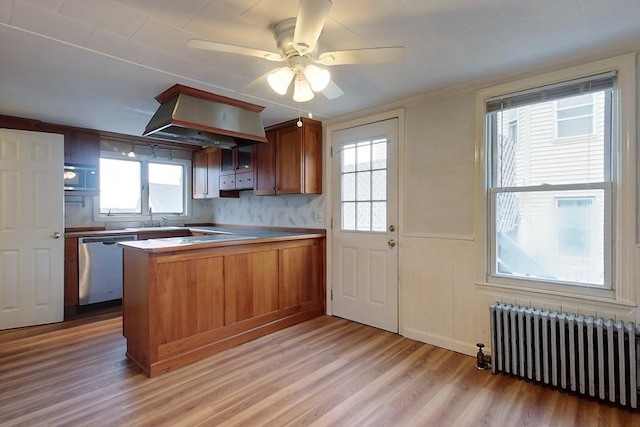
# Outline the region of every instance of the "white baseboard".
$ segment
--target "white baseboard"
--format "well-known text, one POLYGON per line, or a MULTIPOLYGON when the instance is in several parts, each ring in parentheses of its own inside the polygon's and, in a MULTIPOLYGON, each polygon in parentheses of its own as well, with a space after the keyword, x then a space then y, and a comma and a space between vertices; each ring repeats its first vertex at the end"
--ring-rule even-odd
POLYGON ((477 347, 473 344, 468 343, 452 339, 451 338, 428 333, 404 327, 400 334, 405 337, 432 345, 450 350, 467 355, 475 357, 477 353, 477 347))

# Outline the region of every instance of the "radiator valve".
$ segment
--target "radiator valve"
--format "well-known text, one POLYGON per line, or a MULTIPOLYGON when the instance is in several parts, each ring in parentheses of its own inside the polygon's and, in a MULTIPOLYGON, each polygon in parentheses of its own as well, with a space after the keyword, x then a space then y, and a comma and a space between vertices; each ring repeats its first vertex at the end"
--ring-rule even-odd
POLYGON ((477 343, 478 351, 476 358, 477 358, 476 365, 477 369, 484 370, 489 369, 491 365, 491 356, 489 355, 485 355, 482 349, 486 346, 482 343, 477 343))

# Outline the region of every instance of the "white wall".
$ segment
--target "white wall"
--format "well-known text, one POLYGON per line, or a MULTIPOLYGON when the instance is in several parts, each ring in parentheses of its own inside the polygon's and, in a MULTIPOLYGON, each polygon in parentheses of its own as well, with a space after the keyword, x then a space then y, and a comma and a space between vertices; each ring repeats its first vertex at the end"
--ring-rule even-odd
MULTIPOLYGON (((400 208, 406 213, 400 239, 400 333, 408 337, 472 355, 476 353, 475 342, 489 343, 489 306, 494 300, 617 319, 640 321, 640 310, 636 307, 640 302, 640 247, 636 241, 635 252, 626 258, 634 264, 630 280, 636 283, 635 305, 579 296, 537 293, 485 285, 482 261, 477 255, 483 251, 482 227, 478 227, 478 210, 474 197, 482 176, 478 171, 480 154, 476 149, 476 139, 481 138, 475 125, 476 95, 475 89, 425 100, 421 103, 406 106, 404 156, 405 171, 401 171, 401 179, 405 180, 405 196, 400 208)), ((636 234, 634 226, 622 233, 636 234)), ((640 92, 636 100, 640 103, 640 92)))

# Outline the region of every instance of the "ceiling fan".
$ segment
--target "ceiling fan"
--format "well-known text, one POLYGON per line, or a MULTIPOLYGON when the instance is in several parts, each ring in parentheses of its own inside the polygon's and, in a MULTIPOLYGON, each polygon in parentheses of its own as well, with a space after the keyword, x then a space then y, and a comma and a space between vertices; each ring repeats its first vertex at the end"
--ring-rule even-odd
POLYGON ((276 69, 268 75, 267 80, 272 89, 280 95, 286 94, 292 81, 294 82, 293 99, 297 102, 305 102, 314 98, 314 92, 321 92, 329 99, 333 99, 345 93, 331 80, 329 71, 324 66, 352 64, 397 62, 403 60, 405 48, 401 46, 370 48, 325 52, 317 55, 318 41, 332 6, 332 0, 299 0, 298 13, 296 18, 288 18, 274 25, 274 36, 277 46, 278 53, 246 47, 203 40, 189 40, 188 47, 251 56, 275 62, 285 62, 284 66, 276 69))

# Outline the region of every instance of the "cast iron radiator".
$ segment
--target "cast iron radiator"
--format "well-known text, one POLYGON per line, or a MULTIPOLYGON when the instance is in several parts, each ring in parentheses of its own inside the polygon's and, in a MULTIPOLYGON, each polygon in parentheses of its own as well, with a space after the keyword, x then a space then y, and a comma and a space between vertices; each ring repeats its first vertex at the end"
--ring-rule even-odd
POLYGON ((491 359, 492 373, 503 372, 584 395, 597 398, 632 408, 637 408, 640 382, 640 328, 631 323, 566 313, 561 313, 507 304, 495 303, 490 306, 492 355, 491 359))

